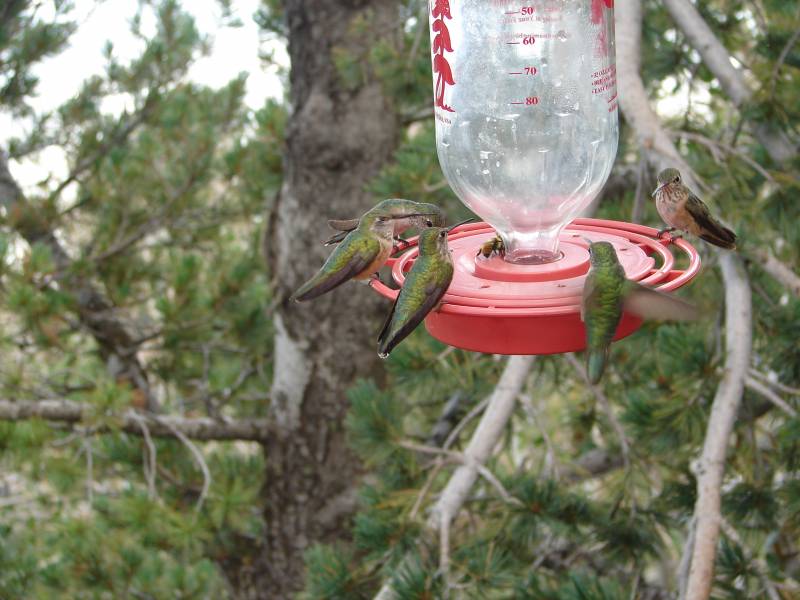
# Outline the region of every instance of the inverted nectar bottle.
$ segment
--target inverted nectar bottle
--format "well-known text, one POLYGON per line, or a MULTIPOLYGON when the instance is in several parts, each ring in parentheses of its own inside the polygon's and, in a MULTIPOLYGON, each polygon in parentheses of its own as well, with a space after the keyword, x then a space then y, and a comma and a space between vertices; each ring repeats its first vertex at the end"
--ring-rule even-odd
POLYGON ((473 211, 496 229, 505 242, 506 260, 527 265, 557 261, 559 232, 595 198, 607 179, 617 152, 618 124, 613 14, 613 0, 430 0, 430 16, 437 150, 442 170, 455 193, 473 211))

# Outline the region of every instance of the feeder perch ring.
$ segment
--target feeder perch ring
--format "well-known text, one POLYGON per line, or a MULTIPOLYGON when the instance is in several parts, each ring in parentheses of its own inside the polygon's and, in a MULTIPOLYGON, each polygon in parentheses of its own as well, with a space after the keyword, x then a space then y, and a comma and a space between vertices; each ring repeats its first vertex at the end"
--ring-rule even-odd
MULTIPOLYGON (((585 329, 580 317, 580 304, 584 281, 589 268, 588 240, 611 242, 629 279, 665 292, 675 291, 693 279, 700 270, 701 262, 696 249, 682 238, 657 238, 658 231, 654 228, 618 221, 580 218, 569 223, 560 235, 561 259, 545 265, 520 265, 508 263, 498 256, 487 258, 476 256, 478 248, 497 233, 487 223, 472 223, 461 226, 450 232, 448 240, 454 263, 454 276, 439 310, 431 312, 425 320, 426 327, 432 336, 449 345, 473 351, 497 354, 551 354, 578 351, 585 348, 585 329), (672 249, 679 249, 688 259, 688 265, 678 269, 672 249)), ((411 238, 400 250, 401 254, 388 260, 394 282, 401 286, 418 253, 417 238, 411 238)), ((622 339, 641 327, 642 319, 624 312, 614 339, 622 339)), ((399 293, 375 278, 369 285, 382 296, 394 300, 399 293)))

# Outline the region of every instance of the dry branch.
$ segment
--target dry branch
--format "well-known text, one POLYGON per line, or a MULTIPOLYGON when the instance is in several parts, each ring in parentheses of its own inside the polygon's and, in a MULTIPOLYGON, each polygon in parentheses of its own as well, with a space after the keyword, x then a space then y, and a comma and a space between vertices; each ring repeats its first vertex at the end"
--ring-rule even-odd
POLYGON ((464 453, 471 462, 461 466, 454 472, 432 510, 429 520, 429 526, 436 526, 445 519, 452 520, 460 510, 478 476, 478 466, 486 462, 503 433, 514 409, 517 397, 533 363, 533 356, 513 356, 510 357, 485 411, 464 453))
MULTIPOLYGON (((489 398, 488 405, 467 447, 462 454, 464 462, 454 471, 431 512, 426 524, 427 533, 439 533, 441 550, 440 565, 443 577, 447 582, 447 572, 449 565, 449 537, 450 525, 466 500, 485 463, 491 455, 506 428, 516 403, 516 398, 521 391, 534 360, 533 356, 511 356, 508 361, 495 389, 489 398)), ((396 597, 390 580, 384 584, 375 597, 375 600, 390 600, 396 597)))
POLYGON ((89 427, 95 432, 105 432, 117 429, 133 435, 143 436, 142 423, 146 423, 150 436, 175 438, 180 437, 176 431, 187 438, 198 440, 229 440, 264 441, 271 431, 271 426, 267 420, 263 419, 228 421, 218 421, 207 418, 188 418, 138 413, 131 410, 121 415, 105 415, 99 424, 91 405, 83 404, 68 400, 46 400, 26 402, 14 402, 7 400, 0 400, 0 421, 19 421, 38 418, 50 421, 67 423, 89 427))
POLYGON ((749 257, 755 259, 764 271, 789 290, 796 296, 800 298, 800 277, 789 267, 779 260, 771 253, 769 249, 755 247, 749 249, 749 257))
POLYGON ((723 376, 714 398, 701 456, 695 467, 698 494, 694 514, 696 524, 693 548, 686 548, 692 552, 685 600, 705 600, 710 596, 714 575, 714 564, 721 523, 721 487, 723 480, 728 441, 738 413, 750 360, 752 336, 751 294, 743 262, 738 255, 722 251, 719 262, 725 287, 726 333, 726 359, 723 376))
POLYGON ((796 418, 799 413, 765 384, 748 375, 745 381, 745 386, 752 391, 760 395, 782 411, 791 418, 796 418))
POLYGON ((678 152, 668 134, 662 127, 657 116, 650 106, 646 90, 640 75, 641 52, 642 9, 640 0, 619 0, 615 6, 617 69, 619 92, 619 102, 624 116, 636 133, 641 147, 646 153, 650 162, 658 169, 673 167, 680 169, 690 187, 697 188, 699 181, 693 170, 678 152))
MULTIPOLYGON (((731 55, 715 35, 693 4, 687 0, 664 0, 664 4, 673 19, 686 36, 690 44, 700 55, 705 64, 718 80, 724 92, 736 106, 740 107, 752 98, 753 92, 746 81, 743 73, 732 64, 731 55)), ((755 136, 764 147, 775 162, 782 163, 790 160, 797 154, 797 150, 784 134, 763 123, 754 123, 752 129, 755 136)))
MULTIPOLYGON (((722 483, 728 439, 739 408, 750 359, 752 329, 750 288, 742 260, 738 255, 721 251, 719 263, 722 271, 726 302, 726 352, 725 373, 717 389, 708 426, 703 450, 697 470, 698 497, 682 563, 688 566, 688 576, 686 598, 690 600, 705 600, 710 593, 713 578, 715 557, 720 525, 720 487, 722 483)), ((617 47, 621 91, 620 100, 623 111, 645 147, 652 148, 657 152, 657 159, 663 167, 679 153, 650 106, 639 73, 640 44, 642 23, 641 0, 620 0, 617 4, 617 47)), ((683 0, 669 0, 668 5, 687 5, 702 22, 694 7, 683 0)))

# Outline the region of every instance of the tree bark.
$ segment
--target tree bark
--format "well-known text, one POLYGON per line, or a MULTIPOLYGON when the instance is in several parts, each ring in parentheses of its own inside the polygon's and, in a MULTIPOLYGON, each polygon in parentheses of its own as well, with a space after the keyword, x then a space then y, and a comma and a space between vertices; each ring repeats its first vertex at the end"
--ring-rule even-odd
POLYGON ((398 5, 394 0, 354 1, 316 0, 285 0, 284 6, 289 35, 291 114, 287 130, 284 183, 272 212, 264 248, 282 301, 275 314, 275 362, 270 415, 281 434, 265 441, 266 473, 263 495, 267 539, 248 573, 240 570, 234 582, 242 598, 289 598, 303 586, 303 554, 314 542, 328 542, 349 536, 349 516, 355 509, 355 490, 362 468, 345 441, 344 420, 349 404, 345 393, 357 378, 382 374, 376 350, 376 335, 388 306, 367 288, 351 281, 312 302, 297 304, 286 299, 322 265, 329 251, 320 244, 328 235, 326 219, 356 217, 376 203, 365 188, 391 157, 397 144, 399 127, 396 111, 366 59, 375 42, 398 37, 400 22, 398 5), (343 81, 335 67, 334 58, 343 53, 360 63, 360 79, 343 81))

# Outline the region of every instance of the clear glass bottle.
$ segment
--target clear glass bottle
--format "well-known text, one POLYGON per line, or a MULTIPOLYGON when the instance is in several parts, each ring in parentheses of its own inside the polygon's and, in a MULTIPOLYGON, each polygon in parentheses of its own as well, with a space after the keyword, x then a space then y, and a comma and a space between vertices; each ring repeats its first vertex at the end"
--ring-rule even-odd
POLYGON ((437 148, 440 164, 453 190, 467 206, 495 228, 504 239, 507 261, 528 264, 544 263, 559 259, 558 236, 562 228, 595 198, 608 177, 617 152, 618 127, 613 12, 613 0, 430 0, 430 14, 437 148))

